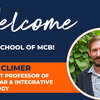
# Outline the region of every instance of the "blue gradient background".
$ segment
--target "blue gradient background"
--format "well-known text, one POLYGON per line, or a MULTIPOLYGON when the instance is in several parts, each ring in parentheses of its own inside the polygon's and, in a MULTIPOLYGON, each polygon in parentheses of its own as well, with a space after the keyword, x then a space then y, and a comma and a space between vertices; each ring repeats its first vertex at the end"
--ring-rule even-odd
MULTIPOLYGON (((92 1, 92 0, 65 0, 0 0, 1 12, 0 16, 0 20, 4 18, 7 18, 9 23, 12 19, 15 11, 19 13, 17 21, 16 26, 20 24, 23 20, 28 19, 32 22, 36 19, 39 18, 43 19, 43 21, 44 21, 53 17, 54 19, 60 21, 58 22, 62 23, 68 18, 72 19, 72 23, 78 20, 78 23, 73 27, 68 30, 64 31, 65 30, 58 30, 55 28, 51 30, 43 31, 42 28, 35 32, 30 29, 26 31, 21 31, 21 30, 15 33, 11 32, 10 27, 3 31, 0 31, 0 45, 3 44, 20 44, 24 45, 31 44, 54 44, 57 48, 53 51, 0 51, 0 61, 3 62, 66 62, 66 59, 68 51, 71 45, 76 38, 84 32, 91 29, 95 28, 100 27, 100 21, 99 6, 100 8, 99 0, 92 1)), ((0 99, 4 100, 9 99, 15 100, 21 99, 25 100, 30 99, 42 100, 53 99, 59 100, 63 99, 70 100, 76 99, 77 100, 91 100, 81 94, 65 93, 43 93, 37 94, 39 93, 33 94, 29 93, 25 94, 24 93, 20 94, 16 93, 14 94, 0 94, 0 99)))

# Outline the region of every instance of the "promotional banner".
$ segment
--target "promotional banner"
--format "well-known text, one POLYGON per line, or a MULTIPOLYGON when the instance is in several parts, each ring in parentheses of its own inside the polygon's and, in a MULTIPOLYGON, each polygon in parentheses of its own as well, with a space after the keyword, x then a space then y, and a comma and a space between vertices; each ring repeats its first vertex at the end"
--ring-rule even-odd
MULTIPOLYGON (((52 99, 61 99, 63 98, 73 100, 73 99, 82 100, 86 100, 99 99, 100 95, 99 85, 95 89, 95 82, 97 85, 97 81, 93 81, 94 77, 91 77, 91 82, 87 77, 83 77, 88 80, 82 80, 83 78, 79 76, 83 71, 92 66, 93 62, 91 58, 94 58, 92 50, 88 46, 89 41, 94 37, 100 35, 100 30, 99 28, 100 24, 99 19, 100 21, 99 8, 99 1, 84 1, 76 0, 78 1, 70 0, 13 0, 0 0, 0 97, 4 99, 14 99, 16 95, 16 99, 22 98, 23 100, 25 99, 32 98, 43 99, 47 100, 47 98, 52 99), (88 84, 83 91, 84 84, 88 81, 88 84), (91 90, 93 90, 93 94, 89 92, 91 90), (94 87, 88 89, 90 86, 94 87), (81 81, 78 80, 78 76, 81 81), (90 51, 90 53, 87 52, 90 51), (91 84, 92 81, 92 86, 91 84)), ((95 50, 99 52, 99 48, 97 46, 95 50)), ((99 66, 97 73, 99 73, 99 66)), ((99 59, 97 62, 99 63, 99 59)), ((94 64, 95 66, 95 61, 94 64)), ((99 47, 99 43, 98 46, 99 47)))

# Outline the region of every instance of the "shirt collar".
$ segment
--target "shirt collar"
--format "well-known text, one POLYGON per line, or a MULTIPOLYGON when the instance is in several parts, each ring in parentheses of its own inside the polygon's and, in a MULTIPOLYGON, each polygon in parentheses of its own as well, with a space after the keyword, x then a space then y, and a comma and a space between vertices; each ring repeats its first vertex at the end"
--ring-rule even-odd
POLYGON ((94 68, 94 66, 93 64, 87 73, 97 74, 96 73, 96 72, 94 68))
POLYGON ((92 73, 92 74, 97 76, 100 77, 100 74, 97 74, 94 68, 94 66, 93 64, 87 73, 92 73))

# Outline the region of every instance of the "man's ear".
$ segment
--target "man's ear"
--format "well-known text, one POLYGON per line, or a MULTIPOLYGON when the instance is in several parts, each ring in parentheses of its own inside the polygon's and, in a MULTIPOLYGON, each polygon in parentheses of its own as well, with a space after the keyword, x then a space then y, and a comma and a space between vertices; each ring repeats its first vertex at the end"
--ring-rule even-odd
POLYGON ((91 51, 89 49, 88 53, 90 57, 91 55, 91 51))

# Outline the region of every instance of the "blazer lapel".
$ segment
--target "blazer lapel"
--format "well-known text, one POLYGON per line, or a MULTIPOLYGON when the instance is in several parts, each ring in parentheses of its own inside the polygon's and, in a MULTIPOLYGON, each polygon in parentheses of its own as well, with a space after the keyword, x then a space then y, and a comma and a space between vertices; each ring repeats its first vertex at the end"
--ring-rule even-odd
POLYGON ((94 96, 92 85, 91 73, 87 73, 86 71, 86 73, 85 76, 86 74, 85 79, 86 89, 87 93, 90 93, 88 94, 94 96))

